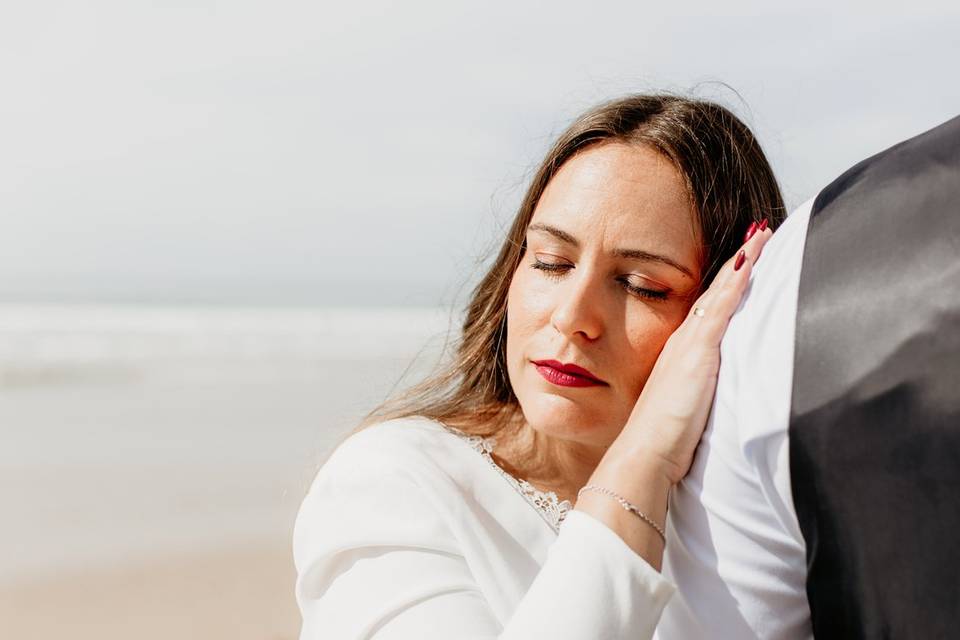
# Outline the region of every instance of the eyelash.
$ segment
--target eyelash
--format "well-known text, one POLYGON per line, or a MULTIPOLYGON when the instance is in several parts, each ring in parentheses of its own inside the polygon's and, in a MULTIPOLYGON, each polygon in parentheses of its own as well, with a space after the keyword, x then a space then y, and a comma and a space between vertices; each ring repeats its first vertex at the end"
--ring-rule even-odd
MULTIPOLYGON (((665 291, 658 291, 634 286, 624 279, 618 280, 626 290, 642 298, 654 300, 665 300, 669 293, 665 291)), ((531 268, 543 271, 545 275, 551 278, 558 278, 562 276, 564 271, 572 267, 571 265, 546 263, 534 258, 531 268)))

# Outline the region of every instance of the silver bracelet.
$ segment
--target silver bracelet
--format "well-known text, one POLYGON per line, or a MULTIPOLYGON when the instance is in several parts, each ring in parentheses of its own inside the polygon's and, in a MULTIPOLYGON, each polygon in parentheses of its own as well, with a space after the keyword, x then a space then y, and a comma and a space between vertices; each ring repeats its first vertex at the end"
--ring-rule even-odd
POLYGON ((578 499, 584 491, 591 490, 605 494, 616 499, 624 509, 633 513, 655 529, 666 545, 666 540, 665 533, 662 527, 657 524, 654 520, 645 514, 635 505, 629 502, 621 496, 608 489, 596 485, 588 484, 583 487, 579 490, 577 495, 578 499))

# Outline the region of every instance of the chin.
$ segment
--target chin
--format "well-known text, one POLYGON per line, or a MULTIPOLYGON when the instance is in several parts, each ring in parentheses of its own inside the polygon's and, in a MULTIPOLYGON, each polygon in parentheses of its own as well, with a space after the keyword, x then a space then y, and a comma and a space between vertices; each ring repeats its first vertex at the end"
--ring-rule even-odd
POLYGON ((532 397, 521 402, 524 417, 528 424, 538 432, 551 437, 597 446, 605 446, 610 444, 622 428, 622 424, 614 425, 609 411, 600 411, 595 407, 588 407, 581 403, 561 395, 544 392, 535 392, 532 397))

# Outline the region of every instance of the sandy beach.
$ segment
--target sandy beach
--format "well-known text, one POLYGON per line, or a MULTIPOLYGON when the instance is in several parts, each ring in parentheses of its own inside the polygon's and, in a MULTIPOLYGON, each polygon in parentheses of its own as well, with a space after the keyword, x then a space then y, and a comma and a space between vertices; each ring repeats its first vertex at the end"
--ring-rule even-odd
POLYGON ((25 580, 13 585, 0 586, 0 637, 24 640, 62 638, 134 638, 145 640, 232 638, 236 640, 286 640, 298 637, 300 619, 293 597, 294 570, 287 541, 277 541, 260 545, 213 551, 153 556, 128 565, 100 567, 34 581, 25 580))
POLYGON ((294 572, 291 541, 296 513, 323 456, 366 412, 387 396, 404 372, 414 381, 423 371, 407 368, 428 342, 446 329, 446 314, 432 310, 252 310, 0 307, 0 419, 6 443, 0 449, 0 549, 0 637, 22 640, 115 640, 170 638, 278 640, 298 637, 300 618, 294 599, 294 572))

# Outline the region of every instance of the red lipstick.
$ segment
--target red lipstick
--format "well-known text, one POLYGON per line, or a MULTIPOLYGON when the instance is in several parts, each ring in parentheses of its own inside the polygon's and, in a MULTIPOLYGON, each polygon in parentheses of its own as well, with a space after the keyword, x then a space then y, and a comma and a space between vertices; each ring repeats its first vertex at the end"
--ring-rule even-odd
POLYGON ((573 364, 566 364, 553 360, 532 361, 540 374, 548 381, 559 386, 572 387, 581 387, 607 385, 604 381, 597 378, 588 370, 573 364))

